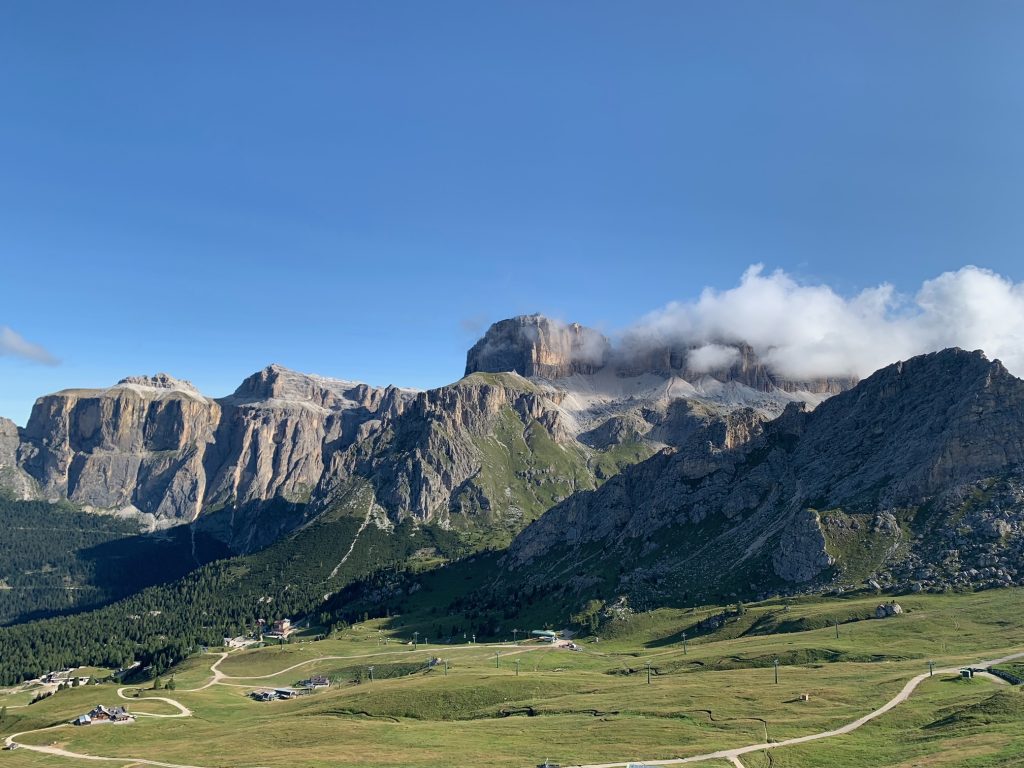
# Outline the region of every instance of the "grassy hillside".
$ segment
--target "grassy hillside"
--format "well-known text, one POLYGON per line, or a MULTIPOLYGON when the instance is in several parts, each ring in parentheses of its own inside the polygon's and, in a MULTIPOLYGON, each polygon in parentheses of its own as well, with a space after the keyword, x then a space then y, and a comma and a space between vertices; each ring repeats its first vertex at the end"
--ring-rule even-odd
MULTIPOLYGON (((906 599, 904 616, 881 620, 861 618, 877 599, 771 601, 747 606, 741 617, 685 644, 680 636, 697 616, 727 614, 734 606, 710 606, 692 611, 668 609, 630 616, 616 632, 575 652, 532 643, 485 646, 466 643, 405 645, 414 625, 406 616, 360 623, 329 639, 220 655, 195 655, 174 669, 175 690, 128 693, 131 711, 169 714, 169 705, 146 698, 168 696, 192 710, 192 717, 139 719, 133 726, 66 728, 19 737, 24 744, 55 744, 73 752, 201 766, 366 766, 424 768, 447 764, 525 768, 548 758, 564 765, 696 755, 720 749, 797 737, 836 728, 882 706, 933 659, 942 670, 1024 649, 1021 590, 1000 590, 970 595, 924 595, 906 599), (334 679, 331 689, 291 701, 257 703, 246 697, 254 689, 292 684, 314 673, 334 679), (848 617, 836 640, 834 625, 800 630, 837 615, 848 617), (443 664, 427 666, 430 658, 448 659, 447 675, 443 664), (778 684, 770 662, 781 659, 778 684), (761 620, 782 615, 789 624, 761 620), (223 677, 213 684, 213 664, 223 677), (370 683, 368 666, 380 671, 370 683)), ((892 768, 920 765, 982 767, 1019 764, 1024 751, 1024 693, 982 677, 968 683, 945 671, 925 680, 907 702, 846 736, 743 755, 744 766, 892 768)), ((67 690, 29 707, 9 710, 0 735, 58 723, 100 702, 117 703, 114 685, 67 690)), ((69 760, 22 751, 0 754, 0 764, 13 767, 66 764, 69 760)))

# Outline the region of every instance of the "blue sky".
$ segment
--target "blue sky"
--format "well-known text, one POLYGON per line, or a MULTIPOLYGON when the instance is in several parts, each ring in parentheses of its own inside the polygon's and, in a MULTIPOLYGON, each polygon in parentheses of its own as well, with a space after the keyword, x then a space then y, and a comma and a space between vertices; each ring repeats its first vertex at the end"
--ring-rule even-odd
POLYGON ((380 384, 440 385, 461 375, 465 351, 489 321, 534 310, 615 330, 672 301, 694 299, 704 287, 730 288, 753 262, 849 295, 887 280, 907 293, 944 271, 978 263, 1016 281, 1024 279, 1024 218, 1019 213, 1024 172, 1024 4, 1008 2, 673 2, 588 2, 229 3, 47 2, 0 3, 0 322, 61 360, 53 367, 11 355, 0 356, 0 412, 23 424, 35 395, 67 386, 100 386, 130 374, 168 371, 219 397, 267 363, 380 384))

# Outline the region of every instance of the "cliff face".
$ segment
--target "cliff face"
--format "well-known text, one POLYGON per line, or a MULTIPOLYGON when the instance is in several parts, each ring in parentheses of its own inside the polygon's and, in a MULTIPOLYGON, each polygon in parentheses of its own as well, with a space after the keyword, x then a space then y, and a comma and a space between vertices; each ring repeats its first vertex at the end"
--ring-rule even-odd
POLYGON ((503 320, 492 325, 484 337, 471 348, 467 355, 466 375, 478 372, 516 372, 523 376, 553 379, 562 378, 578 373, 585 374, 593 373, 603 367, 610 352, 610 343, 601 333, 577 324, 564 324, 539 315, 529 315, 503 320))
MULTIPOLYGON (((559 409, 559 393, 541 389, 516 374, 474 374, 452 385, 420 393, 402 407, 382 410, 379 420, 365 438, 335 454, 317 495, 324 499, 339 494, 353 478, 369 478, 375 493, 375 503, 391 525, 410 518, 419 523, 432 523, 448 530, 489 530, 492 544, 506 541, 525 524, 580 488, 596 488, 603 455, 579 444, 565 424, 565 414, 559 409)), ((619 469, 610 458, 603 462, 608 473, 619 469)))
MULTIPOLYGON (((273 365, 247 379, 234 394, 219 401, 202 396, 192 385, 163 374, 152 377, 130 377, 104 390, 67 390, 38 399, 24 431, 0 435, 0 464, 13 449, 7 444, 17 440, 17 463, 22 479, 30 477, 45 498, 64 498, 99 509, 135 509, 159 525, 193 521, 204 513, 224 508, 242 512, 240 524, 254 507, 273 500, 296 503, 308 501, 324 470, 325 456, 352 441, 361 424, 370 418, 385 399, 386 391, 362 384, 302 375, 273 365)), ((232 525, 219 531, 227 541, 266 539, 232 525)), ((32 491, 30 482, 22 496, 32 491)))
POLYGON ((209 452, 206 464, 211 480, 207 498, 210 505, 232 504, 242 506, 276 497, 295 502, 308 501, 324 470, 325 455, 351 442, 359 426, 377 412, 385 396, 385 390, 357 383, 300 374, 277 366, 270 366, 245 380, 233 395, 219 401, 222 413, 213 450, 209 452))
POLYGON ((18 461, 18 452, 20 444, 19 432, 17 426, 8 419, 0 417, 0 494, 7 494, 17 500, 26 500, 34 498, 38 495, 38 487, 32 479, 21 467, 18 461))
POLYGON ((159 518, 192 519, 199 513, 206 485, 201 461, 212 438, 221 413, 218 404, 200 395, 190 384, 162 375, 156 377, 125 379, 107 390, 67 390, 38 399, 23 434, 19 456, 23 469, 37 481, 45 498, 68 498, 79 503, 102 508, 118 508, 134 506, 159 518))
POLYGON ((668 451, 627 470, 595 492, 572 497, 529 527, 512 544, 505 562, 509 573, 528 573, 533 580, 568 580, 581 592, 626 592, 642 599, 688 601, 750 593, 804 583, 852 584, 870 576, 887 585, 920 587, 1005 582, 1024 577, 1015 570, 1024 553, 1024 383, 979 353, 947 350, 888 367, 808 413, 795 404, 753 438, 709 456, 697 466, 683 451, 668 451), (594 568, 576 575, 568 565, 587 555, 594 568))

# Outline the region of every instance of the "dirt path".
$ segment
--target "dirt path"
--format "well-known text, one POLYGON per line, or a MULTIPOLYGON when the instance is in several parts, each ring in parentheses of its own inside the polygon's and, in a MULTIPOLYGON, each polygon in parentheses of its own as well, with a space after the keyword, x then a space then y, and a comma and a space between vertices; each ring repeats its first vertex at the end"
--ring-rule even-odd
MULTIPOLYGON (((340 656, 323 656, 309 659, 268 675, 248 677, 236 677, 225 674, 218 668, 231 652, 217 653, 218 658, 210 667, 211 677, 204 685, 181 691, 188 693, 200 692, 218 684, 235 687, 252 687, 246 684, 225 682, 229 680, 260 680, 278 676, 303 666, 320 661, 356 659, 424 652, 425 648, 340 656)), ((183 765, 132 757, 105 757, 72 752, 58 747, 25 744, 17 741, 19 737, 34 733, 41 733, 71 727, 68 723, 55 726, 17 733, 7 737, 3 742, 8 746, 17 743, 20 748, 48 755, 73 759, 155 766, 159 768, 204 768, 201 766, 183 765)), ((176 714, 161 714, 132 711, 133 715, 140 717, 169 718, 191 717, 194 712, 173 698, 152 696, 138 699, 125 694, 134 686, 124 686, 116 690, 118 698, 132 702, 161 701, 177 709, 176 714)), ((445 650, 516 649, 502 656, 534 650, 547 650, 542 646, 526 648, 504 645, 472 644, 450 648, 445 650)))
MULTIPOLYGON (((55 756, 82 760, 152 765, 161 768, 204 768, 200 766, 183 765, 138 758, 97 756, 72 752, 57 747, 47 746, 38 746, 19 743, 20 748, 39 753, 55 756)), ((64 724, 48 728, 14 734, 4 739, 7 745, 13 744, 18 737, 31 733, 41 733, 71 727, 70 725, 64 724)), ((127 727, 129 726, 110 725, 105 727, 127 727)))
POLYGON ((196 688, 188 689, 182 692, 197 692, 208 688, 218 683, 227 676, 219 670, 219 665, 229 656, 229 652, 221 652, 217 661, 210 666, 210 670, 213 676, 207 683, 196 688))
MULTIPOLYGON (((847 734, 888 712, 909 698, 918 685, 929 678, 929 673, 923 673, 910 679, 898 694, 879 708, 850 723, 835 729, 776 742, 762 743, 683 758, 643 761, 644 766, 675 765, 725 759, 736 765, 743 766, 739 759, 742 755, 760 751, 810 742, 847 734)), ((1019 658, 1024 657, 1024 653, 1016 653, 997 659, 980 662, 976 666, 986 668, 1019 658)), ((582 765, 571 768, 625 768, 636 761, 582 765)), ((958 673, 959 666, 935 670, 936 674, 958 673)))
POLYGON ((192 714, 191 710, 175 700, 170 698, 153 696, 142 698, 128 697, 123 691, 136 688, 133 686, 127 686, 117 689, 117 695, 122 699, 133 702, 160 701, 167 703, 178 710, 178 714, 159 714, 135 711, 134 709, 130 712, 134 716, 138 716, 166 718, 190 717, 192 714))

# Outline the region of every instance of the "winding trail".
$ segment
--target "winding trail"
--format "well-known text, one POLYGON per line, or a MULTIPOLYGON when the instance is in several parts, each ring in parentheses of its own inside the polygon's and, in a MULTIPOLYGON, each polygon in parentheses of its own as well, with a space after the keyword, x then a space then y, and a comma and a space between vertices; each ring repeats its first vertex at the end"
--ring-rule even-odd
MULTIPOLYGON (((642 761, 643 766, 675 765, 725 759, 734 764, 742 766, 739 758, 746 754, 845 735, 888 712, 909 698, 918 685, 930 677, 930 673, 922 673, 910 679, 900 692, 882 706, 854 721, 835 729, 776 742, 767 742, 682 758, 642 761)), ((981 662, 974 666, 986 668, 1019 658, 1024 657, 1024 653, 1016 653, 997 659, 981 662)), ((569 768, 624 768, 638 761, 632 761, 574 766, 569 768)), ((935 670, 935 674, 944 674, 957 673, 961 667, 951 667, 935 670)))
POLYGON ((117 694, 121 699, 134 702, 159 701, 165 702, 178 710, 178 714, 160 714, 135 711, 134 709, 130 712, 134 716, 169 718, 188 717, 192 716, 192 711, 176 700, 164 697, 151 696, 144 698, 136 698, 125 695, 124 691, 135 688, 131 686, 118 688, 117 694))
MULTIPOLYGON (((193 693, 205 690, 215 685, 222 685, 234 687, 253 687, 249 684, 225 682, 229 680, 260 680, 275 677, 315 662, 334 660, 358 659, 425 652, 428 648, 417 648, 342 656, 321 656, 308 659, 271 674, 259 676, 230 676, 219 669, 221 663, 229 656, 231 652, 219 652, 216 661, 210 666, 211 678, 205 683, 195 688, 183 689, 182 693, 193 693)), ((59 747, 25 744, 16 740, 28 734, 50 732, 74 727, 66 723, 54 726, 16 733, 5 738, 4 743, 8 748, 16 743, 19 748, 47 755, 73 759, 155 766, 159 768, 205 768, 201 766, 169 763, 142 758, 99 756, 73 752, 59 747)), ((128 696, 125 692, 134 689, 134 686, 122 686, 115 691, 120 699, 133 702, 161 701, 177 709, 176 714, 162 714, 132 711, 132 715, 138 717, 169 718, 192 717, 193 713, 189 708, 172 698, 152 696, 141 698, 128 696)), ((498 644, 468 644, 444 649, 445 651, 515 648, 501 657, 533 650, 550 650, 542 646, 525 648, 516 645, 498 644)), ((104 727, 123 727, 115 724, 104 727)))

